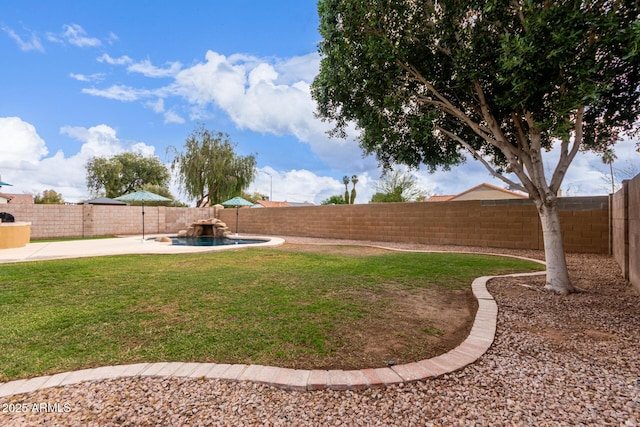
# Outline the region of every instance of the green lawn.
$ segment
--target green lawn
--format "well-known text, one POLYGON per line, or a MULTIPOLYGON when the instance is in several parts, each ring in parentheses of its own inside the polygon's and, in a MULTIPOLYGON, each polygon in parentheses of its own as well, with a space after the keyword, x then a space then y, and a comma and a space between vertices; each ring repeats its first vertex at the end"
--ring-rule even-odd
POLYGON ((409 293, 428 288, 449 292, 469 287, 473 277, 539 269, 539 265, 513 259, 489 256, 384 252, 368 255, 303 252, 258 248, 183 255, 130 255, 8 264, 0 267, 0 312, 3 318, 0 333, 0 381, 29 377, 88 367, 141 362, 176 361, 255 363, 285 366, 298 365, 304 360, 319 361, 344 347, 345 336, 336 332, 354 328, 381 309, 393 309, 393 302, 385 299, 383 290, 391 286, 409 293), (381 297, 365 300, 359 297, 360 291, 381 297))

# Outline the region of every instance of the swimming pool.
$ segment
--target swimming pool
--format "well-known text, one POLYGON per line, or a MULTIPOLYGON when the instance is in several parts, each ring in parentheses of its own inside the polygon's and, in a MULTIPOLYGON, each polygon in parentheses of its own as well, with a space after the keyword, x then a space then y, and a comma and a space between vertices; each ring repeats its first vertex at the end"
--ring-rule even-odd
POLYGON ((171 236, 172 245, 191 246, 225 246, 230 245, 253 244, 265 243, 269 241, 268 239, 251 239, 229 238, 215 238, 212 236, 184 237, 171 236))

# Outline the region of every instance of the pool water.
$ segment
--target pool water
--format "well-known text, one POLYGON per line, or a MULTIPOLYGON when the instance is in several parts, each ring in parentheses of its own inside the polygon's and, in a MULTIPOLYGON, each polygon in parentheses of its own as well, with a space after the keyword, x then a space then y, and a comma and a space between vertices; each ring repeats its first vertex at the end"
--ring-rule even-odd
POLYGON ((200 236, 198 237, 171 237, 172 245, 195 246, 220 246, 229 245, 252 244, 266 243, 269 240, 249 239, 241 239, 219 238, 215 238, 211 236, 200 236))

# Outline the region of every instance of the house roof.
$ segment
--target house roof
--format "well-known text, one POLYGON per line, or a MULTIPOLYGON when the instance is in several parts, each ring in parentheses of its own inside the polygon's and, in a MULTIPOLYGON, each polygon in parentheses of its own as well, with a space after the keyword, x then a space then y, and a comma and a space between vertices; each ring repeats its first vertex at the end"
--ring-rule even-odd
POLYGON ((493 185, 485 183, 482 183, 455 196, 450 200, 454 200, 459 198, 470 193, 489 190, 496 191, 503 193, 508 196, 510 196, 513 198, 520 198, 524 199, 528 198, 528 196, 509 190, 493 185))
MULTIPOLYGON (((463 200, 472 200, 477 199, 472 194, 476 193, 479 195, 484 192, 497 192, 502 193, 502 197, 498 198, 525 199, 529 197, 527 195, 509 190, 494 185, 483 183, 462 192, 456 195, 438 196, 433 196, 426 200, 432 202, 463 200)), ((482 199, 482 197, 476 197, 478 199, 482 199)))
POLYGON ((455 195, 435 195, 430 197, 425 201, 431 202, 435 202, 448 201, 455 197, 455 195))
POLYGON ((310 206, 314 206, 314 204, 309 202, 288 202, 286 201, 282 202, 276 201, 260 200, 255 203, 254 207, 258 208, 262 207, 266 208, 267 207, 291 207, 310 206))
POLYGON ((7 199, 7 203, 12 204, 32 204, 34 203, 32 194, 16 194, 4 193, 0 193, 0 197, 7 199))

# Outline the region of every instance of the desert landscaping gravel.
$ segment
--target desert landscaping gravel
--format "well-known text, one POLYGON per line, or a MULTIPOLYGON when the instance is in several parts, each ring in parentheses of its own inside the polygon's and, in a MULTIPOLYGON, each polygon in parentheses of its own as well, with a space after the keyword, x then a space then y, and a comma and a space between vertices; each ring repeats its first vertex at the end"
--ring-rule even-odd
MULTIPOLYGON (((543 290, 543 278, 499 278, 490 282, 488 288, 497 301, 499 309, 496 339, 488 352, 474 363, 458 371, 427 381, 359 391, 336 391, 292 392, 254 383, 184 378, 131 378, 81 383, 0 399, 0 426, 378 426, 636 426, 640 424, 640 296, 621 276, 619 267, 609 255, 568 254, 571 279, 583 291, 569 296, 553 295, 543 290), (27 412, 16 412, 18 406, 27 412)), ((403 249, 499 252, 542 259, 542 252, 398 244, 385 242, 378 245, 403 249)), ((292 243, 336 243, 331 241, 287 238, 292 243)))

